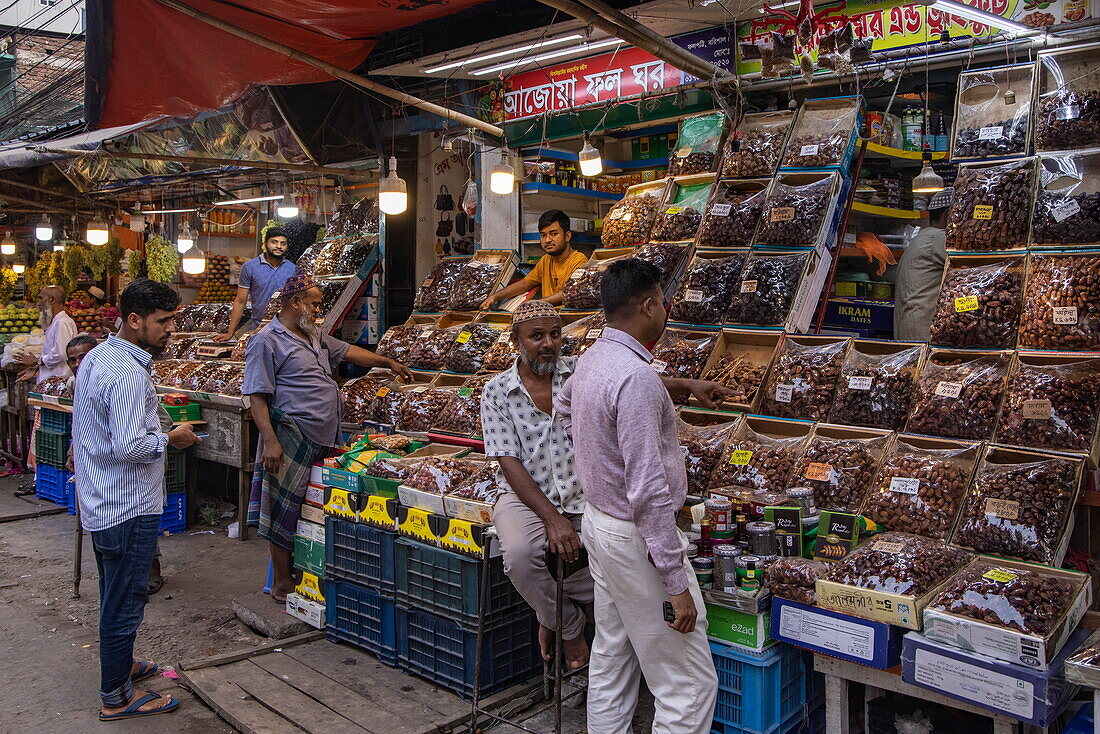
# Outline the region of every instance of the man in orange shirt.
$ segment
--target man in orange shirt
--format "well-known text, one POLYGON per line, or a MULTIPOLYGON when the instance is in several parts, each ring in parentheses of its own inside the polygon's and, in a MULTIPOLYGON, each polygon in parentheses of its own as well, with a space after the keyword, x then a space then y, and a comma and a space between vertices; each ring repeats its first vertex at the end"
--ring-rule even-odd
POLYGON ((493 294, 482 303, 481 310, 488 310, 499 302, 540 287, 540 298, 557 307, 562 304, 561 289, 573 271, 585 263, 588 259, 584 254, 573 249, 571 243, 572 234, 568 215, 559 210, 549 210, 542 214, 538 223, 541 245, 546 254, 538 262, 530 274, 493 294))

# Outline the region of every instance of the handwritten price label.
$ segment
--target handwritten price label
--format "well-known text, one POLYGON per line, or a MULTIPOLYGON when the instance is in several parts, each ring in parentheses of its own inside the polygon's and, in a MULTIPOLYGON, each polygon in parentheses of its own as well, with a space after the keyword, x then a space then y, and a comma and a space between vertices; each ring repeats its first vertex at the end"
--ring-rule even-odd
POLYGON ((1052 402, 1048 399, 1032 399, 1023 401, 1021 408, 1022 415, 1025 419, 1042 420, 1049 419, 1052 415, 1052 402))
POLYGON ((378 389, 376 393, 376 397, 384 397, 389 394, 391 388, 385 387, 381 387, 383 388, 378 389))
POLYGON ((830 481, 832 474, 832 469, 830 465, 822 463, 810 463, 807 468, 804 474, 805 479, 817 481, 830 481))
POLYGON ((919 478, 891 477, 889 491, 912 495, 916 495, 919 492, 920 482, 919 478))
POLYGON ((1081 209, 1079 204, 1075 199, 1070 199, 1055 207, 1051 210, 1051 214, 1055 221, 1060 223, 1070 217, 1080 213, 1081 209))
POLYGON ((587 339, 595 339, 599 338, 602 334, 602 328, 595 328, 587 331, 585 337, 587 339))
POLYGON ((769 221, 774 222, 794 221, 796 213, 795 208, 791 207, 777 207, 779 208, 772 209, 769 216, 769 221))
POLYGON ((661 360, 654 359, 651 363, 651 365, 657 373, 664 373, 668 366, 666 362, 661 360))
POLYGON ((978 310, 979 306, 978 296, 965 296, 963 297, 958 297, 954 299, 954 305, 955 311, 960 313, 978 310))
POLYGON ((703 299, 703 291, 690 289, 685 291, 683 301, 691 303, 700 303, 703 299))
POLYGON ((951 399, 957 399, 960 395, 964 387, 963 383, 941 381, 937 385, 934 391, 934 395, 951 399))
POLYGON ((979 128, 979 140, 997 140, 1003 137, 1003 126, 991 126, 979 128))
POLYGON ((801 146, 799 156, 811 156, 819 154, 819 145, 815 144, 801 146))
POLYGON ((1001 583, 1008 583, 1018 578, 1018 574, 1004 569, 996 568, 985 572, 982 577, 994 581, 1001 583))
POLYGON ((1052 310, 1053 323, 1057 325, 1076 325, 1078 322, 1078 314, 1077 307, 1054 307, 1052 310))
POLYGON ((714 216, 727 217, 729 216, 732 210, 732 204, 716 204, 711 207, 710 214, 714 216))
POLYGON ((994 498, 986 498, 985 513, 987 516, 1009 520, 1014 520, 1018 519, 1020 503, 1016 501, 994 498))
POLYGON ((776 402, 785 403, 790 403, 793 395, 794 386, 789 384, 781 384, 776 386, 775 397, 776 402))
POLYGON ((753 293, 757 292, 758 282, 757 280, 747 280, 742 282, 740 288, 740 293, 753 293))
POLYGON ((468 342, 472 336, 472 333, 467 331, 461 331, 456 338, 456 342, 460 344, 464 344, 468 342))
POLYGON ((973 219, 978 220, 991 220, 993 212, 993 205, 975 205, 973 211, 973 219))
POLYGON ((748 450, 736 450, 731 453, 731 455, 729 463, 737 466, 745 466, 749 464, 753 456, 753 452, 748 450))
POLYGON ((678 214, 682 212, 683 208, 682 206, 673 206, 667 208, 665 213, 668 215, 674 215, 678 214))
POLYGON ((869 376, 848 376, 848 386, 850 390, 866 391, 871 389, 873 381, 873 377, 869 376))

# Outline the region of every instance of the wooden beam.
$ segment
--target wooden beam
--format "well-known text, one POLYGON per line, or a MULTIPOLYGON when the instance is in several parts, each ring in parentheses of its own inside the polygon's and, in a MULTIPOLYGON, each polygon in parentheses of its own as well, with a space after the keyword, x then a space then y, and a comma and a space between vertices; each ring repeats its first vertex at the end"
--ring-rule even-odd
POLYGON ((192 8, 174 0, 157 0, 162 4, 223 31, 321 70, 352 85, 377 93, 440 116, 480 130, 498 138, 503 138, 504 134, 502 129, 476 118, 402 92, 392 89, 360 75, 345 70, 335 65, 259 35, 192 8))
POLYGON ((38 201, 15 196, 4 192, 0 192, 0 200, 11 201, 34 207, 41 211, 52 212, 66 214, 72 214, 81 211, 76 206, 69 208, 62 208, 58 206, 38 201))
POLYGON ((22 182, 9 179, 0 178, 0 184, 4 184, 61 198, 66 198, 70 199, 79 198, 83 195, 78 192, 68 193, 28 184, 22 182))
POLYGON ((104 155, 115 158, 138 160, 186 163, 210 166, 233 166, 259 169, 301 171, 316 174, 349 177, 361 177, 367 172, 363 170, 318 166, 310 164, 283 163, 262 161, 154 154, 101 150, 92 151, 61 148, 43 147, 44 152, 73 156, 104 155))
POLYGON ((242 660, 273 651, 277 648, 286 648, 317 640, 323 639, 324 635, 323 631, 311 631, 302 634, 241 651, 204 658, 192 661, 182 662, 176 667, 180 670, 195 670, 207 667, 226 664, 242 660))

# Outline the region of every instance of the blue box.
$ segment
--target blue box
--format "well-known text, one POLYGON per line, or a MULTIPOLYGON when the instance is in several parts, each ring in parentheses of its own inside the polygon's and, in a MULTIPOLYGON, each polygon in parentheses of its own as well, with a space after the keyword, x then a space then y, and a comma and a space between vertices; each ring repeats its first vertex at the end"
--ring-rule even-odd
POLYGON ((331 640, 344 641, 370 651, 382 662, 391 666, 397 666, 395 602, 376 589, 337 579, 326 579, 324 585, 326 612, 325 626, 326 636, 331 640))
MULTIPOLYGON (((74 485, 69 481, 73 474, 65 470, 40 461, 36 466, 35 475, 35 498, 48 500, 59 505, 68 506, 71 498, 74 493, 74 485)), ((75 514, 75 505, 74 510, 71 514, 75 514)))
POLYGON ((892 302, 839 298, 831 297, 827 300, 824 324, 830 326, 861 331, 861 332, 870 330, 882 332, 892 331, 894 306, 892 302))
POLYGON ((160 519, 159 531, 171 534, 182 532, 187 528, 187 510, 186 491, 167 495, 163 514, 160 519))
POLYGON ((951 697, 997 714, 1006 715, 1039 727, 1046 727, 1059 716, 1080 688, 1064 679, 1064 662, 1090 635, 1089 631, 1080 629, 1072 634, 1047 671, 1016 665, 940 643, 914 632, 905 636, 902 655, 902 678, 907 683, 951 697))
POLYGON ((879 669, 888 669, 899 665, 901 658, 902 637, 907 630, 888 624, 864 619, 779 598, 772 598, 772 637, 804 649, 879 669))

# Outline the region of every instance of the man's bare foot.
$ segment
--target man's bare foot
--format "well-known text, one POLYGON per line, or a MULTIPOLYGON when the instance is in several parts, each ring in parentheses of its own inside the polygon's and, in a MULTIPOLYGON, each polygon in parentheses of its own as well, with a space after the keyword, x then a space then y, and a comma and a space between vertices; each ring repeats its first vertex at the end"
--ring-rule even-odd
MULTIPOLYGON (((173 700, 169 694, 162 694, 161 696, 152 700, 141 706, 136 710, 139 712, 152 712, 163 708, 167 708, 173 705, 173 700)), ((101 713, 104 717, 122 713, 129 706, 135 701, 151 692, 135 689, 133 696, 125 706, 117 708, 101 708, 101 713)))
POLYGON ((568 669, 573 670, 580 668, 588 663, 589 655, 589 649, 582 630, 582 633, 573 639, 564 641, 564 652, 566 664, 568 669))
POLYGON ((555 639, 555 635, 553 630, 540 624, 538 635, 539 643, 544 661, 550 661, 553 656, 553 648, 555 639))

